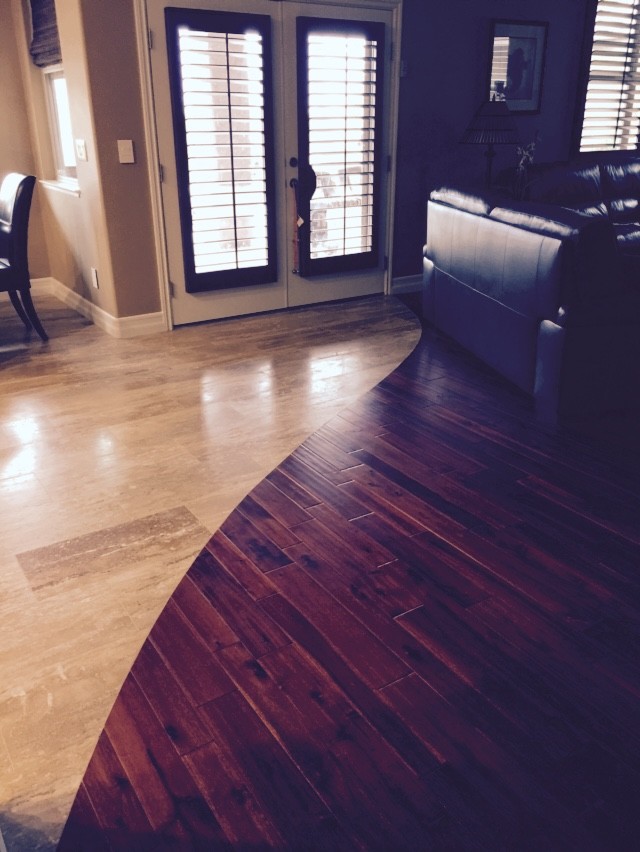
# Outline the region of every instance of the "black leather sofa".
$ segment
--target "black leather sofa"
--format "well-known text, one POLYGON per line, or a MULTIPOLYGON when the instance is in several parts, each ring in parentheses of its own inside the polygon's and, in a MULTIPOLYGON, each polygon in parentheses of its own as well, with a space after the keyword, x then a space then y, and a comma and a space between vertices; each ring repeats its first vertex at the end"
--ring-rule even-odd
POLYGON ((640 407, 640 158, 611 157, 589 162, 539 165, 529 173, 525 200, 514 200, 507 191, 473 192, 446 186, 432 192, 427 205, 427 240, 424 250, 423 310, 426 318, 534 398, 538 417, 547 420, 577 417, 610 410, 640 407))

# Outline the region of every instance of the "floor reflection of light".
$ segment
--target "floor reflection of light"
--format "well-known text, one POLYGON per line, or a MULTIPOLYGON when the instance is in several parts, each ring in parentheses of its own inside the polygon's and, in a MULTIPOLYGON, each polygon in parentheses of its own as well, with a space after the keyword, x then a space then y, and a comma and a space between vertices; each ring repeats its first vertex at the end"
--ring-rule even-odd
POLYGON ((2 467, 2 478, 11 479, 11 478, 35 474, 37 466, 37 455, 36 448, 31 444, 25 446, 14 454, 2 467))
POLYGON ((40 426, 37 418, 31 414, 9 421, 7 425, 8 427, 22 444, 28 444, 40 434, 40 426))
POLYGON ((344 355, 317 357, 310 360, 309 365, 310 377, 309 388, 310 394, 314 396, 327 393, 328 384, 335 384, 335 378, 345 375, 353 375, 358 369, 360 365, 358 356, 345 354, 344 355))
POLYGON ((267 364, 260 368, 255 380, 254 386, 255 392, 261 395, 272 394, 273 390, 273 369, 271 364, 267 364))
POLYGON ((40 435, 40 425, 37 415, 24 414, 7 420, 4 427, 15 436, 21 447, 14 452, 9 451, 6 455, 6 461, 0 468, 0 474, 3 479, 8 479, 34 475, 37 469, 37 446, 34 442, 40 435))
POLYGON ((103 456, 112 454, 114 449, 114 441, 111 435, 107 432, 99 432, 96 437, 96 450, 98 455, 103 456))
POLYGON ((200 420, 201 430, 203 434, 214 439, 216 435, 221 427, 220 417, 221 411, 217 403, 219 398, 218 389, 216 383, 216 378, 212 373, 208 373, 201 379, 200 398, 200 420))
POLYGON ((240 417, 245 416, 255 417, 264 422, 271 422, 278 391, 278 382, 273 362, 269 360, 256 362, 254 369, 250 372, 243 368, 244 374, 241 381, 234 382, 232 370, 222 370, 217 377, 209 372, 201 382, 200 396, 201 408, 201 422, 204 433, 215 436, 221 429, 226 429, 232 424, 229 418, 232 410, 240 417), (235 383, 234 392, 231 396, 228 391, 229 382, 235 383), (217 405, 222 399, 224 405, 217 405))
POLYGON ((252 411, 250 416, 259 418, 266 428, 273 424, 276 413, 278 390, 278 383, 275 376, 273 361, 269 360, 264 362, 258 366, 253 378, 252 386, 252 411))

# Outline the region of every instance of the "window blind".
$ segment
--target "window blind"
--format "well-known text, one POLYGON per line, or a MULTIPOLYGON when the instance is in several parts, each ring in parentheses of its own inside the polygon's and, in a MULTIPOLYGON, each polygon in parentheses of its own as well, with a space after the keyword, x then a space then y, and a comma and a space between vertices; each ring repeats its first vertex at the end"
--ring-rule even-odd
POLYGON ((638 135, 640 128, 640 35, 638 31, 640 0, 598 0, 580 146, 580 152, 611 150, 630 150, 638 147, 638 135))
POLYGON ((30 46, 30 54, 35 65, 39 67, 45 67, 62 62, 54 0, 31 0, 32 38, 30 46))
POLYGON ((492 93, 500 96, 495 99, 503 99, 507 82, 509 55, 509 36, 494 36, 493 56, 491 73, 492 93), (498 87, 501 82, 501 86, 498 92, 498 87))
POLYGON ((268 261, 266 160, 265 143, 262 40, 258 32, 236 34, 200 32, 183 27, 179 29, 180 54, 184 111, 186 129, 195 269, 196 273, 266 265, 268 261))
POLYGON ((301 223, 298 231, 300 272, 305 277, 362 270, 379 265, 379 212, 381 185, 382 109, 385 31, 383 23, 297 17, 298 113, 298 145, 301 185, 297 200, 301 223))
POLYGON ((270 79, 269 17, 255 15, 190 9, 166 9, 173 114, 186 288, 187 293, 272 282, 276 276, 272 126, 272 101, 270 79))
POLYGON ((373 241, 373 203, 377 44, 363 37, 352 35, 314 34, 308 35, 308 87, 309 161, 317 176, 318 190, 311 202, 311 234, 310 255, 311 259, 371 251, 373 241))

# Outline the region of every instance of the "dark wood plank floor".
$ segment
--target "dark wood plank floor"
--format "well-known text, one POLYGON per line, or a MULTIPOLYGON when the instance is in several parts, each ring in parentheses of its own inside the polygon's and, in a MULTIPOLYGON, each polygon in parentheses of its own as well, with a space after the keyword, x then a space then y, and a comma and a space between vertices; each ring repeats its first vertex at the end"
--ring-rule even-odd
POLYGON ((128 676, 91 760, 58 850, 235 849, 346 850, 637 850, 640 804, 640 463, 632 448, 597 443, 567 431, 546 429, 534 423, 529 400, 430 329, 411 357, 380 385, 306 441, 245 499, 208 543, 166 606, 128 676))

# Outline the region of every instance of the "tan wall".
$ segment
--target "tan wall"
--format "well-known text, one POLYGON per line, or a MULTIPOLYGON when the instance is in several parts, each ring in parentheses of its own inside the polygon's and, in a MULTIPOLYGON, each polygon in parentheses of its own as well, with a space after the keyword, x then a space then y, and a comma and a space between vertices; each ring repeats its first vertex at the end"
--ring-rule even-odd
POLYGON ((160 302, 144 131, 141 88, 132 0, 112 0, 108 3, 91 0, 81 0, 86 51, 89 58, 88 69, 96 144, 117 305, 117 316, 128 316, 160 311, 160 302), (134 164, 119 164, 117 139, 133 139, 136 160, 134 164))
MULTIPOLYGON (((88 158, 77 164, 79 192, 74 194, 48 183, 39 183, 36 193, 34 233, 30 233, 33 245, 32 277, 50 276, 116 318, 160 311, 160 300, 147 169, 133 7, 131 0, 111 0, 107 4, 91 0, 55 0, 62 54, 69 91, 74 138, 85 140, 88 158), (118 163, 116 139, 134 139, 138 163, 124 166, 118 163), (99 289, 91 287, 91 267, 98 269, 99 289)), ((31 62, 27 50, 30 28, 29 0, 1 0, 0 5, 0 60, 3 84, 0 88, 0 108, 3 114, 12 116, 12 123, 2 122, 0 133, 0 170, 22 169, 35 173, 40 181, 54 179, 41 73, 31 62), (15 131, 10 130, 15 116, 15 131)))
POLYGON ((56 277, 66 269, 68 273, 73 270, 73 279, 58 279, 112 316, 117 316, 117 298, 113 276, 105 210, 102 195, 102 180, 95 136, 92 100, 80 0, 57 0, 56 10, 62 55, 68 89, 74 138, 84 140, 87 152, 87 161, 77 161, 77 173, 80 197, 70 196, 55 189, 48 190, 49 199, 57 224, 57 236, 64 241, 73 258, 71 265, 63 250, 57 256, 56 277), (98 269, 100 286, 98 290, 91 287, 91 267, 98 269))

